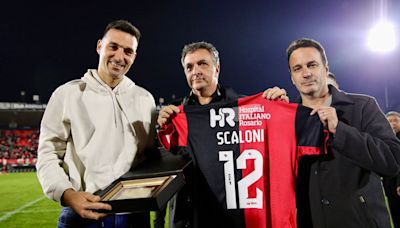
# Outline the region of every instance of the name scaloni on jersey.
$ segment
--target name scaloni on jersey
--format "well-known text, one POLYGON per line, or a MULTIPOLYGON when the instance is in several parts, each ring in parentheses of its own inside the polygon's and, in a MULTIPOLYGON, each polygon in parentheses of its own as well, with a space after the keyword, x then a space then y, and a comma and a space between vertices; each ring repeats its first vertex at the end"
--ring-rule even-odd
POLYGON ((236 131, 231 131, 217 132, 216 135, 218 145, 226 145, 244 143, 264 142, 264 129, 250 129, 252 130, 248 130, 240 131, 242 130, 236 131))

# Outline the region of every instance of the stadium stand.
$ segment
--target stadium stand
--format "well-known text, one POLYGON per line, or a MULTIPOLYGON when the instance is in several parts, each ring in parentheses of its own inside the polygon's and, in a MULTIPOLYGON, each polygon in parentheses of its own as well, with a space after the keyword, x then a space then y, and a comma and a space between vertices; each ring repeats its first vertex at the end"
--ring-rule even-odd
POLYGON ((36 162, 38 142, 39 130, 8 130, 0 129, 0 154, 2 170, 3 172, 7 171, 11 172, 30 171, 34 170, 34 166, 36 162))
POLYGON ((40 121, 46 105, 22 103, 10 103, 0 102, 0 172, 24 172, 35 171, 35 165, 37 157, 37 153, 40 121))
MULTIPOLYGON (((39 135, 40 122, 47 104, 39 104, 0 102, 0 172, 26 172, 35 171, 35 166, 37 158, 38 141, 39 135)), ((164 102, 164 98, 160 98, 159 103, 156 107, 160 108, 164 102)))

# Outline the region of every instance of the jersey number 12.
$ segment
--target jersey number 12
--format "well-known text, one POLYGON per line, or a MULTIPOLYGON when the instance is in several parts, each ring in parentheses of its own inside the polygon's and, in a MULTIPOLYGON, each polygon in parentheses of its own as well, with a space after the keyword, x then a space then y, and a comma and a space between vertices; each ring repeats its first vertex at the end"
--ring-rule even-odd
MULTIPOLYGON (((250 159, 254 160, 254 170, 242 179, 238 181, 238 185, 239 205, 240 208, 262 208, 263 200, 263 191, 256 187, 256 198, 248 198, 248 187, 250 186, 262 177, 263 165, 263 159, 262 155, 258 150, 252 149, 248 149, 244 150, 236 160, 236 165, 238 169, 246 169, 246 160, 250 159)), ((233 151, 219 151, 219 160, 224 162, 224 171, 225 183, 226 197, 227 209, 237 209, 236 194, 236 182, 235 178, 234 171, 233 151)))

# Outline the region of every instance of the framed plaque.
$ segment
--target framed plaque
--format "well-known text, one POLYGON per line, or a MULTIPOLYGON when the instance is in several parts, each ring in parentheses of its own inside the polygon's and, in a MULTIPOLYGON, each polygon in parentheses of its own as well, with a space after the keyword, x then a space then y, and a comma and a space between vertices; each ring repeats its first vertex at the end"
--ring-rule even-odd
POLYGON ((150 211, 154 211, 163 209, 172 196, 184 186, 185 182, 183 171, 191 165, 191 159, 185 157, 169 154, 163 151, 161 158, 153 160, 146 161, 125 174, 106 188, 95 193, 94 194, 101 196, 101 201, 109 204, 113 207, 111 211, 103 210, 99 210, 100 212, 109 213, 137 212, 150 211))

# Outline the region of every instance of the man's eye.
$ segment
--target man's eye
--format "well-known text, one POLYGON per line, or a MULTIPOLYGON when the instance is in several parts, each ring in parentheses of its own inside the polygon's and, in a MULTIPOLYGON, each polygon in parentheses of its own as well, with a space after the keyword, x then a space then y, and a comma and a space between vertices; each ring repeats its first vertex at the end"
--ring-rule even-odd
POLYGON ((110 45, 109 47, 111 48, 109 49, 116 50, 118 49, 118 46, 116 45, 110 45))
POLYGON ((202 62, 198 64, 200 66, 198 67, 204 68, 208 68, 209 64, 206 62, 202 62))
POLYGON ((301 68, 297 67, 295 68, 293 68, 294 73, 295 72, 299 72, 301 68))
POLYGON ((125 49, 127 50, 124 50, 125 54, 129 56, 130 56, 134 54, 133 50, 129 49, 125 49))

